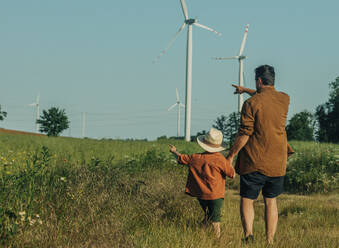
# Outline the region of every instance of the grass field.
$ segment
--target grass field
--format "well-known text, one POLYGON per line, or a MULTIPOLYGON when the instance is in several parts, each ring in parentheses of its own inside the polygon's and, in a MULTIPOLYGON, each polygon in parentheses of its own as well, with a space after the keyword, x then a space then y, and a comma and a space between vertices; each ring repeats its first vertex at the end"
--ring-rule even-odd
MULTIPOLYGON (((197 201, 183 193, 188 170, 177 164, 168 151, 168 143, 174 143, 181 152, 190 153, 202 151, 196 143, 187 143, 179 140, 150 142, 144 141, 99 140, 63 138, 34 137, 27 135, 0 134, 0 246, 7 247, 176 247, 241 247, 242 230, 239 213, 239 177, 232 181, 228 179, 222 218, 222 234, 219 240, 214 239, 211 230, 206 230, 200 225, 203 215, 197 201)), ((296 153, 289 162, 287 186, 288 192, 278 198, 279 210, 279 224, 274 247, 339 247, 339 171, 338 166, 339 145, 298 142, 291 142, 296 153)), ((263 221, 264 207, 262 198, 254 202, 256 212, 254 229, 256 242, 248 247, 266 247, 265 238, 265 226, 263 221)))

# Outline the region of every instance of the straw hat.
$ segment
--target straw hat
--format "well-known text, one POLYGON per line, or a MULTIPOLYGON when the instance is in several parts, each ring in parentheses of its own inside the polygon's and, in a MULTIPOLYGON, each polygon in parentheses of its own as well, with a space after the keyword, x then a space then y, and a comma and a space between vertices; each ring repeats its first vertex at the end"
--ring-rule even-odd
POLYGON ((219 152, 226 149, 226 145, 223 141, 223 137, 222 132, 212 127, 206 135, 201 135, 197 137, 197 141, 200 146, 205 150, 212 153, 215 152, 219 152))

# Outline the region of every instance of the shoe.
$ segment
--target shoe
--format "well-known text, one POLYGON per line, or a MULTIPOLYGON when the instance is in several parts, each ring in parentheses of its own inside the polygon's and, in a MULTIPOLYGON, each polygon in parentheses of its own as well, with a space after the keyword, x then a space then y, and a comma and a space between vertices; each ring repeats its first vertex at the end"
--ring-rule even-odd
POLYGON ((249 235, 249 236, 242 239, 242 244, 244 244, 245 245, 254 243, 254 236, 253 235, 249 235))

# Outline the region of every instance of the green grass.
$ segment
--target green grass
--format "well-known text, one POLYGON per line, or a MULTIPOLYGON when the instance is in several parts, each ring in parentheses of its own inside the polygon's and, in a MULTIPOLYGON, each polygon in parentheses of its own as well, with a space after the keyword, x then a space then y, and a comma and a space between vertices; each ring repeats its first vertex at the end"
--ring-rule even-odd
MULTIPOLYGON (((169 152, 168 142, 175 144, 181 152, 191 153, 202 151, 197 144, 176 140, 171 141, 165 140, 156 142, 111 140, 107 141, 22 136, 14 135, 0 135, 0 230, 1 246, 8 247, 178 247, 241 247, 242 230, 239 213, 238 177, 233 181, 228 179, 222 218, 222 234, 220 240, 214 240, 212 230, 202 228, 200 224, 203 215, 197 200, 183 193, 188 169, 176 164, 169 152)), ((339 247, 339 194, 337 185, 321 192, 321 187, 306 191, 295 190, 298 194, 285 193, 278 198, 279 210, 279 224, 274 247, 339 247)), ((337 153, 339 145, 320 144, 303 142, 291 142, 296 154, 289 162, 289 168, 298 168, 290 176, 295 176, 301 170, 306 170, 305 164, 309 164, 305 151, 319 154, 311 159, 332 165, 331 174, 338 172, 337 153), (331 164, 334 160, 337 167, 331 164)), ((254 227, 256 243, 249 247, 266 247, 265 240, 264 209, 262 198, 255 201, 256 214, 254 227)), ((321 167, 321 173, 329 173, 321 167)), ((317 167, 315 162, 312 167, 317 167)))

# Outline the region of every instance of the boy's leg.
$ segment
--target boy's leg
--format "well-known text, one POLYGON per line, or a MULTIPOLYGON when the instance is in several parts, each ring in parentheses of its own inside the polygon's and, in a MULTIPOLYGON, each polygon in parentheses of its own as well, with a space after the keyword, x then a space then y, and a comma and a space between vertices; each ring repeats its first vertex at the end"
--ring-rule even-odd
POLYGON ((197 198, 199 202, 199 203, 202 208, 204 212, 204 221, 203 219, 202 224, 206 226, 208 219, 208 204, 206 200, 204 200, 197 198))
POLYGON ((220 222, 212 222, 212 225, 217 238, 220 238, 220 222))
POLYGON ((223 203, 223 199, 222 198, 218 199, 209 201, 208 208, 208 219, 212 222, 212 226, 216 235, 217 238, 220 238, 220 224, 221 214, 221 210, 223 203))

